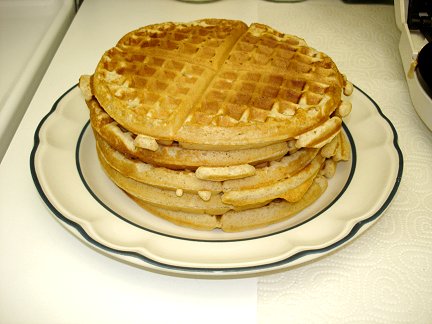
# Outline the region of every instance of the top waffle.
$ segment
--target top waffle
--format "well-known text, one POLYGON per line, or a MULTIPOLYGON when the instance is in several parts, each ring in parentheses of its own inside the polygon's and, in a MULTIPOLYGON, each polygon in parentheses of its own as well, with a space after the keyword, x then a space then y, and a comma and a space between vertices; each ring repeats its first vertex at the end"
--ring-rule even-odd
POLYGON ((342 91, 347 85, 346 80, 328 56, 307 46, 304 40, 278 32, 265 25, 253 24, 248 27, 241 21, 206 19, 189 23, 165 23, 143 27, 124 36, 115 46, 104 54, 97 67, 92 79, 92 92, 103 109, 123 128, 135 134, 150 136, 157 140, 178 141, 181 146, 194 149, 229 150, 257 147, 298 137, 328 122, 334 113, 342 104, 342 91))

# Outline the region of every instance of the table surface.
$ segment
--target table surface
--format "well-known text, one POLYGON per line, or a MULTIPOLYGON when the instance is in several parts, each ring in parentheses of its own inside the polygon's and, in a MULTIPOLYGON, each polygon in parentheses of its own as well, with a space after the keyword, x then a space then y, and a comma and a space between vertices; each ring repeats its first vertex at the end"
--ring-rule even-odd
POLYGON ((49 0, 31 1, 15 0, 13 1, 0 1, 0 69, 1 73, 0 78, 0 162, 35 92, 69 25, 75 15, 75 8, 73 0, 49 0))
POLYGON ((348 4, 334 0, 308 0, 297 3, 274 3, 261 0, 224 0, 203 4, 192 4, 169 0, 86 0, 78 12, 42 81, 0 166, 0 322, 63 323, 111 323, 126 322, 167 323, 215 323, 220 321, 238 323, 336 323, 340 322, 361 323, 430 323, 432 319, 432 182, 432 134, 416 114, 411 103, 398 50, 400 32, 395 25, 394 10, 392 5, 348 4), (110 48, 125 33, 140 26, 163 21, 188 21, 205 17, 231 18, 268 24, 284 32, 301 36, 312 46, 330 55, 350 80, 373 98, 396 128, 404 158, 404 172, 398 191, 392 203, 376 224, 354 241, 326 257, 284 271, 247 278, 227 279, 206 279, 174 277, 151 272, 114 260, 82 243, 60 225, 45 206, 33 183, 29 168, 29 157, 36 127, 58 97, 78 81, 79 75, 91 73, 105 49, 110 48))

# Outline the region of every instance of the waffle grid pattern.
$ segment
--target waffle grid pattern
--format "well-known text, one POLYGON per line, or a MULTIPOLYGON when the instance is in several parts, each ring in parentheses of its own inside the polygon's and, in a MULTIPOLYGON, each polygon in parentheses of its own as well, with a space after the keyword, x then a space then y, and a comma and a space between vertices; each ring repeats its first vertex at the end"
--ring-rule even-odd
MULTIPOLYGON (((237 133, 247 134, 242 130, 237 132, 234 127, 254 127, 259 124, 261 134, 270 134, 261 141, 271 142, 298 135, 319 125, 339 106, 345 81, 333 62, 328 56, 311 48, 300 38, 280 33, 264 25, 254 24, 248 27, 242 23, 209 20, 183 24, 170 23, 150 26, 131 32, 121 39, 115 47, 105 53, 94 75, 95 96, 105 110, 120 124, 133 133, 150 135, 156 138, 182 142, 201 143, 195 129, 208 125, 202 141, 206 146, 211 140, 217 146, 237 133), (267 131, 270 126, 275 129, 267 131)), ((251 140, 246 140, 245 145, 254 146, 251 140)))
POLYGON ((319 110, 325 100, 327 92, 334 89, 326 85, 314 82, 287 78, 280 74, 270 74, 246 71, 239 71, 235 72, 227 71, 217 75, 208 89, 201 102, 199 107, 194 113, 194 120, 197 124, 206 125, 210 124, 222 126, 228 126, 240 123, 250 123, 265 122, 270 118, 283 120, 295 115, 298 108, 319 110))
POLYGON ((123 65, 111 64, 112 61, 117 61, 117 51, 115 48, 104 66, 105 73, 103 76, 106 80, 110 80, 110 89, 114 96, 127 103, 129 107, 134 108, 137 115, 143 115, 149 118, 164 120, 170 119, 177 110, 179 106, 190 101, 191 91, 196 85, 205 73, 208 79, 211 74, 210 70, 198 65, 171 59, 141 55, 138 58, 136 54, 122 53, 123 65))
POLYGON ((228 23, 223 20, 219 20, 212 24, 212 20, 200 21, 190 24, 180 24, 168 23, 146 27, 130 33, 125 36, 118 42, 117 47, 125 51, 155 53, 160 53, 166 56, 174 57, 182 60, 204 65, 208 67, 214 67, 220 63, 219 59, 223 59, 223 53, 229 44, 232 37, 235 37, 235 33, 246 29, 248 27, 241 22, 232 22, 228 23))

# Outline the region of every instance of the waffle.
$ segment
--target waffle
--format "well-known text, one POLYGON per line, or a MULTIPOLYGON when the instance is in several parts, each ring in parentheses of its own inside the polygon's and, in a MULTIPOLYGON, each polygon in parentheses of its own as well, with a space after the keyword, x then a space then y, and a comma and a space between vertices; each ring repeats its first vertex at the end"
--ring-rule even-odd
POLYGON ((105 53, 97 67, 93 79, 96 98, 110 115, 127 129, 138 134, 146 134, 156 138, 174 140, 173 136, 207 86, 208 82, 214 77, 215 71, 222 63, 234 43, 247 27, 243 22, 207 19, 187 24, 164 23, 145 27, 132 32, 123 37, 116 46, 105 53))
MULTIPOLYGON (((276 172, 270 181, 263 182, 261 177, 251 177, 246 186, 242 182, 235 184, 237 180, 230 180, 226 187, 222 181, 215 181, 201 180, 192 171, 178 171, 156 167, 129 159, 125 156, 111 148, 101 140, 97 140, 97 147, 98 156, 106 173, 116 184, 130 195, 144 202, 164 209, 177 210, 200 214, 205 213, 220 215, 231 209, 236 210, 248 209, 267 204, 279 198, 292 203, 301 200, 312 184, 315 178, 321 174, 326 159, 320 154, 314 154, 314 158, 301 169, 291 169, 299 166, 298 160, 308 156, 312 157, 308 153, 296 152, 297 157, 279 163, 278 167, 270 166, 261 168, 262 174, 266 174, 277 169, 283 172, 276 172)), ((323 172, 326 176, 333 173, 323 172)))
MULTIPOLYGON (((316 173, 318 165, 323 163, 323 158, 321 154, 318 154, 318 150, 308 149, 300 150, 293 154, 282 159, 256 169, 254 175, 249 176, 239 179, 221 181, 213 180, 202 180, 197 173, 189 170, 174 170, 167 168, 154 166, 129 157, 115 150, 100 138, 97 138, 97 150, 99 155, 109 166, 125 176, 146 184, 165 189, 176 191, 188 192, 209 191, 213 193, 224 193, 233 194, 240 191, 251 190, 259 188, 269 188, 277 183, 290 178, 291 188, 295 187, 295 183, 300 184, 299 176, 303 176, 303 182, 306 178, 303 175, 307 169, 315 168, 316 173), (315 166, 312 165, 315 159, 315 166)), ((334 154, 338 154, 335 150, 334 154)))
POLYGON ((97 151, 101 165, 109 178, 138 204, 154 214, 178 224, 198 229, 208 229, 220 228, 226 231, 237 231, 251 229, 281 221, 302 210, 318 199, 327 186, 326 178, 333 178, 339 158, 348 152, 341 134, 337 139, 320 150, 314 149, 303 149, 285 157, 279 161, 274 161, 257 169, 254 175, 226 181, 200 180, 193 171, 187 170, 182 171, 153 166, 128 157, 112 148, 100 138, 97 139, 97 151), (323 157, 330 153, 324 151, 332 151, 333 156, 323 157))
POLYGON ((96 134, 102 138, 117 150, 123 153, 136 158, 143 162, 150 163, 157 166, 166 167, 174 169, 187 169, 194 170, 201 166, 214 167, 222 165, 226 166, 244 164, 256 165, 268 161, 278 160, 287 154, 289 150, 289 145, 285 142, 276 143, 261 147, 240 150, 220 151, 215 151, 191 149, 187 149, 182 147, 176 143, 168 142, 166 146, 159 142, 155 150, 151 150, 137 146, 135 140, 137 136, 123 128, 106 113, 95 99, 91 99, 87 101, 90 112, 90 117, 92 128, 96 134))
POLYGON ((235 232, 244 231, 267 226, 287 219, 298 213, 316 201, 327 188, 327 180, 320 176, 315 179, 301 200, 292 203, 282 200, 274 201, 264 206, 245 210, 231 210, 222 215, 201 214, 199 215, 182 211, 175 210, 171 210, 147 204, 135 197, 131 198, 145 209, 154 214, 180 226, 185 226, 201 230, 206 230, 221 229, 226 232, 235 232))
POLYGON ((294 215, 316 201, 327 188, 327 182, 337 171, 337 163, 351 159, 350 145, 342 130, 342 119, 350 113, 352 108, 349 100, 353 87, 329 56, 310 47, 301 38, 281 33, 268 26, 256 23, 249 26, 240 21, 217 19, 205 19, 187 23, 164 23, 147 26, 128 33, 112 48, 105 52, 92 75, 82 75, 79 84, 90 113, 90 122, 96 141, 96 149, 100 163, 107 176, 135 202, 155 214, 179 225, 208 230, 219 228, 225 231, 241 231, 268 225, 294 215))
POLYGON ((231 190, 225 193, 222 197, 222 202, 236 206, 242 206, 267 202, 278 198, 282 198, 290 202, 293 202, 294 197, 302 197, 302 193, 296 194, 292 191, 300 189, 303 193, 305 192, 304 188, 308 189, 307 183, 311 184, 310 180, 315 178, 321 169, 325 159, 319 155, 308 165, 293 176, 283 179, 269 185, 263 186, 256 188, 236 190, 231 190))
POLYGON ((276 199, 265 202, 258 202, 245 206, 235 206, 224 204, 221 200, 221 195, 212 195, 207 199, 200 195, 182 192, 179 196, 176 191, 165 190, 144 184, 123 176, 122 174, 112 168, 100 154, 99 156, 103 167, 108 176, 136 202, 149 211, 174 223, 199 229, 210 229, 220 228, 227 231, 239 231, 268 225, 283 220, 304 209, 318 198, 327 186, 327 180, 320 175, 307 181, 296 189, 291 191, 293 196, 299 197, 291 202, 284 199, 276 199), (301 196, 297 196, 299 190, 301 196))
POLYGON ((101 138, 97 136, 97 150, 100 157, 111 167, 120 173, 125 176, 146 184, 161 188, 175 191, 179 190, 189 192, 208 191, 214 193, 218 193, 223 191, 221 182, 202 180, 195 176, 195 173, 189 170, 175 170, 163 167, 158 167, 127 156, 114 149, 101 138))
POLYGON ((100 153, 99 155, 99 159, 104 170, 109 178, 119 187, 131 196, 135 197, 144 202, 151 205, 166 209, 184 211, 199 214, 203 214, 207 213, 215 215, 219 215, 229 211, 232 207, 223 203, 220 198, 219 194, 212 194, 208 191, 205 198, 202 192, 200 195, 198 193, 182 192, 179 195, 177 191, 171 190, 167 190, 146 184, 125 176, 110 166, 100 153))
POLYGON ((300 38, 282 34, 264 25, 252 24, 249 28, 243 23, 236 21, 208 19, 185 24, 166 23, 145 27, 129 33, 118 42, 116 46, 105 53, 98 65, 92 79, 92 87, 97 100, 107 113, 123 127, 134 134, 142 134, 160 140, 176 141, 186 148, 213 150, 233 150, 256 147, 284 141, 311 130, 327 121, 332 113, 342 104, 341 89, 350 89, 345 79, 328 56, 311 48, 300 38))
POLYGON ((304 184, 313 179, 317 176, 323 161, 316 161, 303 169, 292 177, 260 188, 231 191, 221 193, 204 190, 192 191, 187 191, 182 188, 178 188, 169 190, 151 185, 126 176, 111 166, 102 153, 98 152, 100 162, 108 176, 118 186, 129 194, 138 198, 150 204, 158 206, 163 208, 175 210, 181 210, 196 213, 208 213, 216 215, 220 215, 231 209, 240 210, 266 204, 275 199, 282 198, 288 201, 290 196, 301 196, 305 193, 304 184), (300 194, 295 192, 300 190, 300 194))

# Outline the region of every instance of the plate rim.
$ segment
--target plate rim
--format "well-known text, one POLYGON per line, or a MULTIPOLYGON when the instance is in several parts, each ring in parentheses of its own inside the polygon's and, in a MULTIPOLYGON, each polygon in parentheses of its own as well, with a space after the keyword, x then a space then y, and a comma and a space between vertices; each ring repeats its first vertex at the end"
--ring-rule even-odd
MULTIPOLYGON (((40 121, 34 133, 34 141, 29 160, 32 179, 39 194, 45 204, 49 209, 63 225, 66 225, 78 232, 85 241, 96 247, 104 252, 115 255, 124 260, 125 257, 131 257, 145 263, 140 266, 151 266, 161 270, 178 273, 209 274, 218 274, 222 275, 227 274, 246 274, 273 270, 288 266, 298 259, 309 256, 320 254, 324 255, 342 246, 356 236, 366 225, 374 223, 383 213, 391 203, 397 192, 402 179, 404 163, 403 154, 398 142, 398 135, 396 129, 390 120, 382 111, 378 104, 369 95, 356 85, 353 87, 360 92, 371 102, 381 118, 385 120, 389 127, 393 136, 392 145, 392 149, 396 150, 398 161, 397 166, 398 168, 394 183, 385 200, 375 213, 365 219, 357 221, 352 227, 348 233, 336 241, 323 247, 299 251, 288 257, 277 261, 262 264, 234 267, 192 267, 165 263, 158 261, 134 251, 123 251, 105 245, 89 235, 81 225, 71 220, 62 214, 52 203, 44 191, 37 175, 36 164, 36 157, 40 142, 40 132, 44 124, 55 111, 62 100, 79 85, 75 84, 62 94, 54 103, 49 111, 40 121)), ((230 242, 226 240, 212 240, 209 242, 221 243, 230 242)), ((248 238, 249 239, 262 239, 269 235, 263 235, 263 236, 248 238)), ((75 159, 79 158, 78 154, 78 149, 75 149, 75 159)), ((285 231, 279 231, 270 235, 276 235, 285 231)), ((184 239, 180 237, 175 237, 168 236, 173 239, 184 239)), ((86 126, 84 126, 80 133, 80 138, 86 126)), ((193 241, 201 242, 202 240, 193 239, 193 241)), ((353 170, 350 170, 350 177, 352 176, 353 170)), ((342 191, 346 190, 346 185, 342 191)), ((355 169, 355 163, 352 167, 355 169)), ((162 234, 158 232, 153 234, 162 234)))

